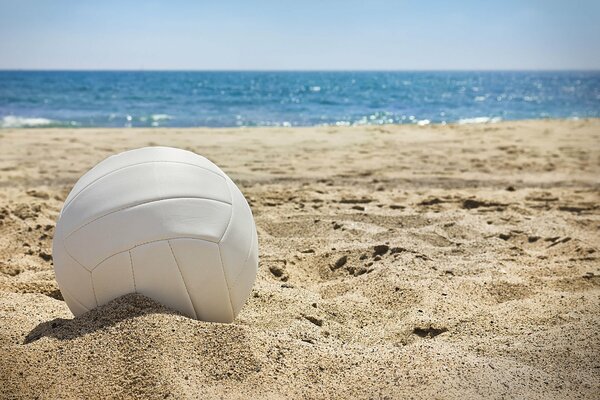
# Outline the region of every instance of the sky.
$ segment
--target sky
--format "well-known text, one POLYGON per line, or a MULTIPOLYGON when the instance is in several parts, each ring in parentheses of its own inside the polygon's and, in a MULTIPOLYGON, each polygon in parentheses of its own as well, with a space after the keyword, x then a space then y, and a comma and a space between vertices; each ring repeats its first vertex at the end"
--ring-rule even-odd
POLYGON ((600 0, 430 0, 367 0, 363 1, 311 0, 203 1, 197 0, 141 1, 119 0, 0 0, 0 69, 173 70, 399 70, 600 69, 600 0))

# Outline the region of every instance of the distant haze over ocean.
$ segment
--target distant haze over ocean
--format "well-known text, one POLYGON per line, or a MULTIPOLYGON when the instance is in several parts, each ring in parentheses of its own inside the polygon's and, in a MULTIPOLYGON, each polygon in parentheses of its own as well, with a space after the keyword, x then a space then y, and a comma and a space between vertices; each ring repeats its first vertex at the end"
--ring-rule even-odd
POLYGON ((77 127, 169 126, 178 127, 290 126, 388 124, 470 123, 525 119, 600 117, 600 72, 176 72, 0 71, 0 127, 72 126, 77 127))

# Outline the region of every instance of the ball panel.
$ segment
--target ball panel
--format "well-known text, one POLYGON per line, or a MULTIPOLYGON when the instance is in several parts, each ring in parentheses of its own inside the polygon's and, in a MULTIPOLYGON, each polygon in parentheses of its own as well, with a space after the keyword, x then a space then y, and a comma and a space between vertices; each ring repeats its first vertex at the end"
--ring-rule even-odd
POLYGON ((137 292, 146 296, 166 306, 179 311, 185 315, 197 319, 195 311, 180 271, 168 241, 167 240, 147 244, 135 248, 131 250, 132 261, 137 292))
POLYGON ((251 255, 256 236, 256 230, 250 207, 242 193, 228 177, 227 179, 232 196, 232 214, 230 223, 221 241, 219 242, 220 252, 234 310, 234 314, 237 314, 246 300, 249 293, 247 286, 251 288, 254 281, 253 277, 249 282, 242 283, 241 279, 249 279, 256 275, 257 263, 251 255))
POLYGON ((217 244, 195 239, 174 239, 169 241, 186 285, 198 318, 204 321, 217 322, 232 322, 234 318, 229 297, 229 292, 225 280, 217 244))
POLYGON ((66 291, 64 287, 62 288, 61 289, 61 293, 67 305, 71 311, 75 316, 78 316, 85 313, 86 312, 90 311, 78 301, 73 297, 71 296, 67 290, 66 291))
POLYGON ((238 276, 233 281, 229 283, 230 291, 230 296, 234 313, 237 316, 250 294, 256 278, 258 263, 258 242, 256 232, 252 241, 252 246, 247 259, 238 276))
POLYGON ((61 219, 64 231, 68 234, 85 224, 111 212, 160 199, 167 198, 190 197, 211 199, 231 204, 231 194, 224 177, 218 174, 186 164, 172 163, 147 163, 119 170, 81 191, 68 206, 63 208, 61 219))
POLYGON ((221 238, 229 220, 232 206, 221 202, 203 199, 185 199, 164 199, 114 212, 84 226, 65 239, 65 247, 77 261, 91 270, 102 261, 113 255, 130 249, 143 243, 180 237, 196 238, 216 242, 221 238))
MULTIPOLYGON (((53 255, 55 267, 55 276, 62 293, 68 293, 68 297, 75 301, 70 301, 65 298, 68 306, 75 315, 79 314, 97 307, 92 281, 91 274, 88 270, 74 260, 68 253, 60 240, 55 240, 53 244, 53 255), (82 311, 80 307, 77 302, 87 310, 82 311)), ((60 239, 60 232, 57 232, 59 236, 60 239)))
POLYGON ((126 251, 115 255, 102 262, 92 272, 92 281, 98 305, 103 305, 114 299, 123 295, 135 292, 135 286, 133 278, 133 269, 131 263, 130 251, 126 251))
POLYGON ((70 202, 82 189, 104 176, 125 167, 141 163, 161 161, 172 161, 183 162, 196 165, 210 170, 222 174, 222 171, 214 164, 205 158, 192 152, 180 149, 165 147, 148 147, 124 152, 109 157, 98 164, 79 179, 66 200, 64 208, 66 208, 70 202))

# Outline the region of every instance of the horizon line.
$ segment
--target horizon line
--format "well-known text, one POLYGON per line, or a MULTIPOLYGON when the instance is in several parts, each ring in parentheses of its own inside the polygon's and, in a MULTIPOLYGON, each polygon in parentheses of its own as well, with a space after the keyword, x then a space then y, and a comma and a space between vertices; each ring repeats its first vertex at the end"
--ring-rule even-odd
POLYGON ((139 68, 141 69, 125 68, 121 69, 117 68, 100 69, 88 68, 77 69, 73 68, 0 68, 0 72, 269 72, 273 73, 286 72, 600 72, 600 68, 517 68, 495 69, 479 68, 470 69, 466 68, 430 69, 327 69, 224 69, 152 69, 139 68))

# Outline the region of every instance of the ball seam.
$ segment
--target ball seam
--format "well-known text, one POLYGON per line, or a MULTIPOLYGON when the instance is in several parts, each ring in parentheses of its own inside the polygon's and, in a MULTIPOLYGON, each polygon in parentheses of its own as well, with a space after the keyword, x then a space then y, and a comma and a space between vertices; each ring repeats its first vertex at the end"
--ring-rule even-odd
POLYGON ((235 319, 235 314, 233 304, 231 297, 231 287, 229 283, 225 269, 221 252, 221 248, 220 244, 230 227, 233 217, 234 207, 233 203, 234 199, 230 184, 230 179, 225 178, 227 188, 229 192, 231 201, 230 214, 229 220, 225 229, 221 237, 217 243, 219 258, 223 275, 227 289, 232 321, 235 319))
MULTIPOLYGON (((135 280, 135 275, 132 258, 131 249, 126 251, 130 254, 129 255, 130 263, 132 275, 132 279, 134 288, 134 292, 137 293, 137 288, 135 280)), ((94 269, 95 269, 99 264, 94 267, 94 269)), ((118 254, 120 253, 117 253, 114 255, 118 254)))
POLYGON ((163 201, 171 200, 194 199, 212 201, 221 203, 226 204, 232 206, 232 204, 220 200, 203 197, 195 196, 183 196, 179 197, 160 198, 147 201, 131 205, 114 210, 101 216, 97 217, 92 220, 87 222, 69 233, 69 234, 65 236, 64 240, 66 240, 75 233, 90 224, 98 220, 118 212, 123 211, 140 206, 163 201))
POLYGON ((225 269, 221 253, 221 249, 220 244, 217 244, 220 263, 221 264, 221 268, 227 289, 228 298, 231 312, 231 320, 233 321, 235 318, 235 316, 233 304, 231 297, 231 288, 228 281, 225 271, 225 269))
POLYGON ((229 219, 225 229, 218 242, 217 243, 221 242, 225 236, 231 224, 233 216, 234 208, 234 203, 233 205, 234 199, 233 194, 228 180, 226 178, 226 185, 230 195, 231 207, 229 219))
MULTIPOLYGON (((88 272, 90 275, 90 281, 91 283, 94 296, 94 300, 96 301, 96 306, 97 308, 98 304, 93 283, 92 271, 87 269, 87 268, 71 255, 64 244, 64 239, 60 241, 62 245, 62 247, 66 254, 77 264, 82 267, 84 271, 88 272)), ((72 293, 67 291, 67 292, 71 298, 84 308, 89 311, 90 310, 87 306, 86 308, 83 303, 75 297, 72 293)), ((60 284, 59 287, 60 289, 60 284)))
POLYGON ((92 290, 96 304, 96 307, 98 307, 99 303, 97 297, 94 284, 93 276, 91 271, 88 271, 90 275, 90 279, 92 288, 92 290))
POLYGON ((176 265, 184 286, 185 288, 186 293, 192 307, 192 309, 194 313, 194 318, 198 320, 198 315, 193 302, 191 298, 190 293, 180 267, 176 256, 173 250, 170 240, 167 240, 167 242, 176 265))
POLYGON ((252 229, 250 245, 247 255, 242 265, 242 267, 234 279, 232 285, 235 286, 243 273, 246 265, 249 259, 252 252, 252 249, 254 245, 254 235, 256 235, 257 234, 255 229, 252 229))
POLYGON ((95 179, 79 190, 69 202, 65 204, 61 211, 61 213, 65 211, 82 192, 91 186, 98 181, 106 177, 115 173, 131 167, 148 164, 159 163, 167 163, 188 165, 202 169, 212 173, 224 179, 224 176, 216 172, 205 167, 190 163, 178 161, 169 161, 166 160, 162 161, 148 161, 127 165, 111 171, 95 179))
MULTIPOLYGON (((101 264, 115 255, 123 253, 127 251, 130 251, 138 247, 148 244, 153 243, 170 240, 181 239, 190 239, 204 241, 209 243, 218 244, 218 243, 213 241, 197 237, 185 236, 177 236, 175 237, 164 238, 143 242, 136 245, 130 248, 110 255, 103 259, 99 262, 92 268, 90 272, 97 268, 101 264)), ((83 267, 84 266, 72 256, 69 254, 71 257, 83 267)))
POLYGON ((83 304, 70 292, 64 288, 60 288, 61 292, 63 292, 72 300, 88 312, 91 310, 83 304))

